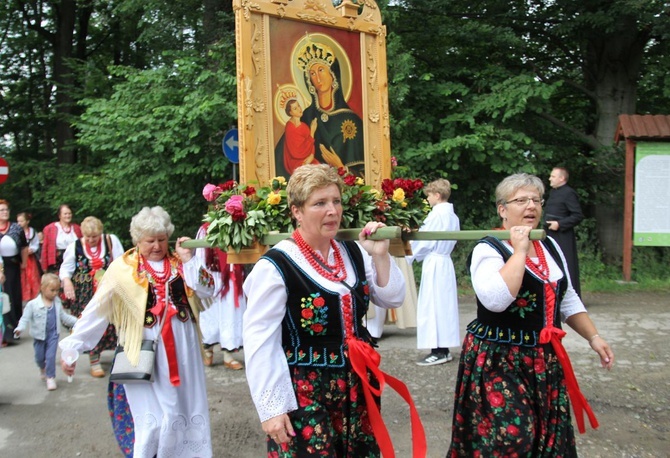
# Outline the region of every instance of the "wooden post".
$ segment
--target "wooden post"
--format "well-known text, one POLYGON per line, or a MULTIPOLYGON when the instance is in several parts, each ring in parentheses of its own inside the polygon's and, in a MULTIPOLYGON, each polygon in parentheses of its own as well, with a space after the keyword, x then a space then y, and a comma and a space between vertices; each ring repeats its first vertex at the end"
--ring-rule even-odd
POLYGON ((633 237, 633 208, 634 186, 634 160, 636 143, 633 139, 626 138, 625 167, 625 186, 624 203, 623 236, 623 279, 627 282, 631 282, 632 247, 633 237))

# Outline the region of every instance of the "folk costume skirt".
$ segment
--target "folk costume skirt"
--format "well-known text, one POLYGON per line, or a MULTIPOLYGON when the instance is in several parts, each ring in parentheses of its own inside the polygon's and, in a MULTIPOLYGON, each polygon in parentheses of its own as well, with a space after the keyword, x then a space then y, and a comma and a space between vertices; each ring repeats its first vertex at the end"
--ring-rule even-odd
MULTIPOLYGON (((86 306, 90 301, 94 294, 93 278, 90 274, 88 269, 77 268, 72 278, 76 299, 67 301, 63 306, 68 308, 73 316, 80 317, 86 306)), ((101 339, 94 349, 88 352, 96 358, 105 350, 115 350, 117 346, 117 334, 114 325, 110 323, 107 328, 101 339)))
POLYGON ((360 378, 353 370, 325 368, 301 367, 294 367, 290 369, 299 409, 288 413, 297 436, 287 444, 278 444, 271 439, 267 439, 268 458, 301 458, 319 456, 338 458, 379 458, 380 451, 373 433, 368 414, 360 378))
POLYGON ((562 368, 550 344, 533 347, 523 347, 482 340, 469 333, 464 340, 460 361, 455 395, 451 445, 447 454, 448 458, 477 456, 486 457, 577 457, 567 389, 562 368))

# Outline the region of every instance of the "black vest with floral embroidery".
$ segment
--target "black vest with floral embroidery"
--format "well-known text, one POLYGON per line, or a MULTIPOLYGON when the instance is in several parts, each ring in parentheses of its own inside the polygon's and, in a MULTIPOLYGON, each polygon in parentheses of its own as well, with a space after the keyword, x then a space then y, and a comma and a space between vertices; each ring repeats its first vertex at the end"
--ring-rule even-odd
MULTIPOLYGON (((313 279, 285 253, 277 249, 271 249, 262 257, 274 264, 284 279, 288 296, 286 312, 282 324, 282 343, 289 366, 344 367, 347 363, 344 341, 345 337, 345 322, 342 299, 339 293, 327 290, 318 282, 320 278, 313 279)), ((347 278, 346 282, 357 292, 351 294, 351 302, 353 334, 366 342, 370 342, 370 336, 362 321, 368 309, 369 299, 369 286, 366 281, 364 261, 359 247, 353 242, 344 242, 343 257, 347 254, 352 261, 356 275, 355 279, 347 278)))
MULTIPOLYGON (((539 341, 539 334, 544 326, 546 309, 544 287, 543 282, 526 269, 520 290, 515 300, 502 312, 495 312, 488 310, 477 297, 477 318, 467 326, 467 332, 485 340, 517 345, 535 347, 539 341)), ((561 257, 551 242, 541 241, 543 248, 556 261, 564 275, 557 283, 556 302, 552 319, 555 327, 561 328, 560 311, 560 305, 568 286, 566 267, 562 264, 561 257)), ((487 237, 477 243, 487 243, 498 252, 506 263, 512 254, 510 250, 497 239, 493 237, 487 237)))

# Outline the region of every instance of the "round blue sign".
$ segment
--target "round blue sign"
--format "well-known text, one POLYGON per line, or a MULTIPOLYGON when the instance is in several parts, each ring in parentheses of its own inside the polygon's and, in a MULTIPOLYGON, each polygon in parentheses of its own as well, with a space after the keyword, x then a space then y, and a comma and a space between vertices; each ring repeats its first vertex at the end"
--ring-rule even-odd
POLYGON ((238 131, 238 129, 234 128, 226 132, 223 139, 222 144, 223 153, 231 162, 236 164, 239 163, 238 131))

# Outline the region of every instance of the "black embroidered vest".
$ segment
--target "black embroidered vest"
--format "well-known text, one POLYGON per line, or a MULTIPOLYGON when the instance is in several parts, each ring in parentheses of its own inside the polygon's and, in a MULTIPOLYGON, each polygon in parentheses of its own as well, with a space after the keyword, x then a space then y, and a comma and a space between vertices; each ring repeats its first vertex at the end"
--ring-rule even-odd
MULTIPOLYGON (((495 312, 488 310, 477 297, 477 318, 467 326, 467 332, 485 340, 516 345, 535 347, 539 341, 539 334, 544 326, 546 308, 543 282, 526 269, 520 290, 515 300, 502 312, 495 312)), ((551 241, 541 241, 544 251, 549 253, 559 266, 564 275, 557 283, 556 302, 552 319, 555 327, 561 328, 560 311, 560 305, 568 286, 566 267, 562 263, 561 258, 551 241)), ((487 237, 477 242, 488 244, 499 252, 506 263, 512 254, 510 250, 497 239, 493 237, 487 237)), ((468 267, 472 261, 468 258, 468 267)))
MULTIPOLYGON (((347 362, 344 343, 345 335, 345 317, 342 310, 346 305, 339 293, 327 290, 318 283, 319 278, 313 279, 282 251, 271 248, 263 257, 274 264, 284 279, 288 296, 286 313, 282 322, 282 343, 289 366, 344 367, 347 362)), ((369 286, 366 281, 363 257, 359 247, 353 242, 344 242, 344 250, 352 261, 356 275, 355 279, 347 278, 346 282, 356 291, 351 293, 352 331, 354 335, 367 342, 371 341, 370 336, 362 321, 368 309, 369 299, 369 286)))

